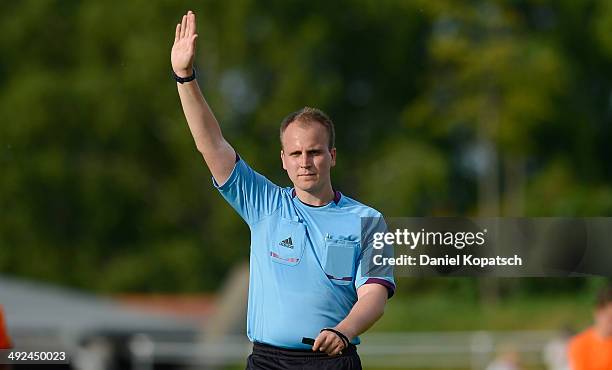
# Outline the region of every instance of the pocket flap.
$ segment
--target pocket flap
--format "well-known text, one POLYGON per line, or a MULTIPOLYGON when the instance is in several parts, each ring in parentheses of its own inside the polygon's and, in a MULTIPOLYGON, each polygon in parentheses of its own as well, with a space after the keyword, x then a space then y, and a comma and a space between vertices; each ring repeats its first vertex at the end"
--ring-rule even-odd
POLYGON ((302 223, 289 219, 281 218, 276 229, 272 235, 272 244, 270 247, 270 256, 274 262, 292 266, 294 266, 298 264, 302 258, 304 248, 306 231, 305 227, 302 223))
POLYGON ((359 243, 351 240, 326 237, 326 256, 324 265, 324 269, 327 276, 332 282, 341 285, 346 285, 352 282, 354 273, 355 257, 359 243))

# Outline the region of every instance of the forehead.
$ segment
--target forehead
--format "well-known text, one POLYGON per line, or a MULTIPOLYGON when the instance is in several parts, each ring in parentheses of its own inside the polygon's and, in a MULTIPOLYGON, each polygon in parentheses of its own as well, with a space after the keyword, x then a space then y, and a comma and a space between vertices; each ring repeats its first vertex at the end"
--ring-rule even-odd
POLYGON ((318 146, 320 145, 327 146, 329 138, 325 126, 317 121, 310 121, 306 122, 300 121, 294 121, 287 126, 282 136, 282 143, 284 148, 293 147, 318 146))

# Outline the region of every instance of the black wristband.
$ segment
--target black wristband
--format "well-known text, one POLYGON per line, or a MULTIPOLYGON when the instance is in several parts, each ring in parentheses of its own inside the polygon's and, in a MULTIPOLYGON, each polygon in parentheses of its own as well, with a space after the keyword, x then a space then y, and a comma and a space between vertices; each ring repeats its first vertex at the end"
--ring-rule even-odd
POLYGON ((192 75, 184 78, 183 77, 179 77, 172 69, 172 74, 175 81, 181 84, 192 81, 196 78, 196 71, 194 67, 192 75))
POLYGON ((342 341, 344 345, 344 349, 348 348, 350 343, 350 342, 347 336, 341 332, 335 329, 331 328, 324 328, 319 332, 328 331, 335 333, 342 341))

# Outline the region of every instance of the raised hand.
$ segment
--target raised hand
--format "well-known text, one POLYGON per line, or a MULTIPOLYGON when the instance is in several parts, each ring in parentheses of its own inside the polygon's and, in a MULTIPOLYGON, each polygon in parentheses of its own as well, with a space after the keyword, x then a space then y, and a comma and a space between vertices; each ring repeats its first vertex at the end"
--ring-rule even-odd
POLYGON ((176 29, 174 42, 171 53, 171 64, 174 71, 179 77, 187 77, 191 75, 193 71, 193 62, 195 54, 196 38, 197 40, 195 15, 192 11, 188 11, 188 13, 182 17, 181 23, 177 24, 176 29))

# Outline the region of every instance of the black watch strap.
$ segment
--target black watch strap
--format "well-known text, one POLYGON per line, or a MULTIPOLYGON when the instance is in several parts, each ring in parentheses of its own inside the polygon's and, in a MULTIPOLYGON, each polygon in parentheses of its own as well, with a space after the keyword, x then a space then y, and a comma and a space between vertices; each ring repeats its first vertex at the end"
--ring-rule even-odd
POLYGON ((179 77, 173 70, 172 73, 173 77, 175 80, 177 82, 181 84, 192 81, 196 78, 196 72, 195 68, 192 68, 193 72, 191 76, 185 77, 179 77))

